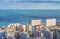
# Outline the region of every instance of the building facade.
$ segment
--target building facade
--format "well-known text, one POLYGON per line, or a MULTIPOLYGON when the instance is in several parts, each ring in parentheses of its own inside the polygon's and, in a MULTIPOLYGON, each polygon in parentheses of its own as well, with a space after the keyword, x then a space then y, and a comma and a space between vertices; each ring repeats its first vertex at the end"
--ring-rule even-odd
POLYGON ((47 19, 46 22, 46 26, 56 26, 56 19, 47 19))
POLYGON ((16 30, 16 26, 13 24, 11 24, 6 30, 7 33, 14 33, 16 30))
POLYGON ((31 20, 31 25, 33 26, 38 25, 42 25, 42 20, 41 19, 39 20, 31 20))
POLYGON ((40 19, 36 20, 31 20, 32 31, 39 31, 40 29, 41 24, 42 26, 42 20, 40 19))

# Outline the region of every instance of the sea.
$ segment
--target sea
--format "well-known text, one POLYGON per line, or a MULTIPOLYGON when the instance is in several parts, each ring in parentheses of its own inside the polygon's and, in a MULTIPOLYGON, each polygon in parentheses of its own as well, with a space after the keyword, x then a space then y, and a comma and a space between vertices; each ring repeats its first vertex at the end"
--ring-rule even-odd
POLYGON ((29 24, 31 20, 38 19, 42 19, 43 22, 47 21, 46 20, 46 19, 55 18, 58 24, 59 22, 60 24, 60 10, 34 10, 36 9, 32 10, 22 10, 18 9, 20 10, 0 10, 0 26, 6 26, 12 23, 18 23, 25 24, 29 24))

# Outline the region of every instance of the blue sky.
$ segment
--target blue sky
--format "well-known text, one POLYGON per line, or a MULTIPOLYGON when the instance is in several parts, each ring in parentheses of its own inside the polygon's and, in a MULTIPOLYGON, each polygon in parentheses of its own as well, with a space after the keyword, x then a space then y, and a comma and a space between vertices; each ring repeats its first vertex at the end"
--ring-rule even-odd
MULTIPOLYGON (((34 2, 36 3, 32 2, 22 2, 24 3, 20 2, 19 3, 15 1, 28 1, 26 0, 0 0, 0 9, 60 9, 60 3, 49 3, 51 2, 47 3, 40 3, 36 2, 38 3, 34 2), (12 1, 14 2, 11 2, 12 1)), ((60 0, 32 0, 34 1, 51 1, 56 2, 60 2, 60 0)), ((27 0, 30 1, 31 1, 31 0, 27 0)))
POLYGON ((0 0, 3 1, 60 1, 60 0, 0 0))

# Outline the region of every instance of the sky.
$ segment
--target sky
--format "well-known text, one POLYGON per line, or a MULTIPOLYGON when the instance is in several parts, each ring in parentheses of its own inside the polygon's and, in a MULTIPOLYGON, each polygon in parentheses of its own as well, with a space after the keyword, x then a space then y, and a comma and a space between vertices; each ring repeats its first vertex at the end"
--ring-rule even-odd
POLYGON ((3 1, 60 1, 60 0, 0 0, 3 1))
POLYGON ((2 9, 60 9, 60 0, 0 0, 0 10, 2 10, 2 9), (38 1, 38 2, 21 2, 21 1, 38 1), (51 1, 51 2, 46 2, 46 1, 51 1), (40 1, 44 1, 44 2, 40 2, 40 1), (20 1, 20 2, 19 1, 20 1))

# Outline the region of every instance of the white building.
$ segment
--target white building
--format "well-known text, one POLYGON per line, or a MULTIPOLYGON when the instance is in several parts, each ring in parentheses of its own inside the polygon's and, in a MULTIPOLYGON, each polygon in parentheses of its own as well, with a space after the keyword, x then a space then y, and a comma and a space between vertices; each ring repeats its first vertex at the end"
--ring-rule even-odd
POLYGON ((30 25, 28 27, 30 32, 31 30, 32 32, 32 26, 30 25))
POLYGON ((38 25, 42 25, 42 20, 40 19, 36 20, 32 20, 31 23, 32 26, 38 25))
POLYGON ((56 19, 47 19, 46 22, 46 26, 56 26, 56 19))

